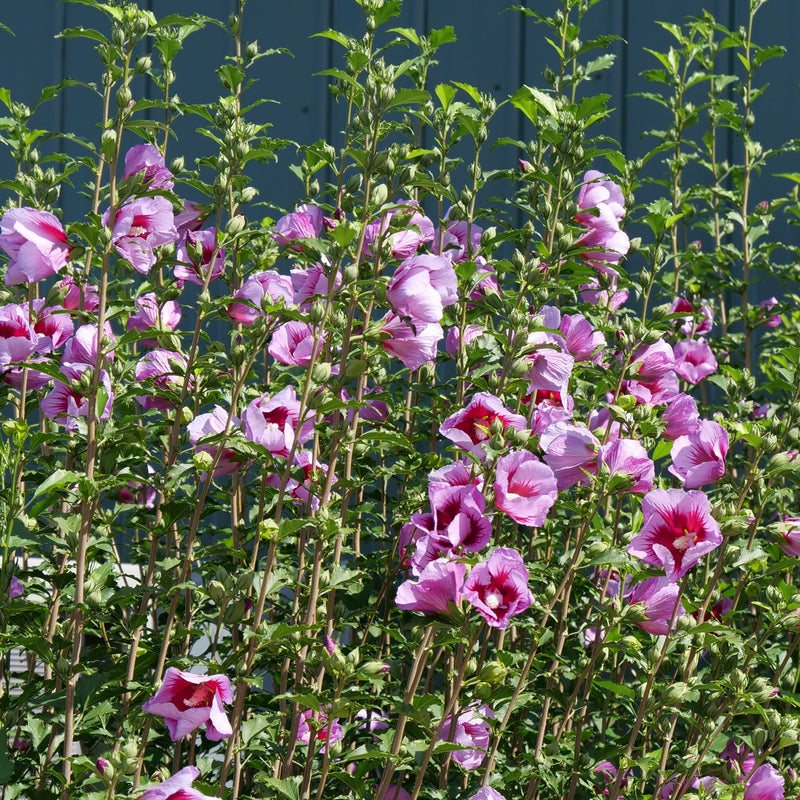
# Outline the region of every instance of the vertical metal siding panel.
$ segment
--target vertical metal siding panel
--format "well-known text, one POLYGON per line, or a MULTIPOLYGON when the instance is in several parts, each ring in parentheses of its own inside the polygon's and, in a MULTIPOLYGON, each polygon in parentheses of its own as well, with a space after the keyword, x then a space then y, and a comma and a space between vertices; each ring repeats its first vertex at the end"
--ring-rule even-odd
MULTIPOLYGON (((262 97, 272 100, 251 112, 251 119, 272 123, 269 135, 307 145, 325 137, 328 112, 327 79, 314 74, 326 69, 330 44, 327 39, 310 37, 328 27, 329 0, 306 0, 301 4, 250 1, 245 11, 245 38, 249 41, 258 40, 260 49, 287 48, 292 54, 276 54, 261 59, 248 71, 257 81, 246 96, 251 102, 262 97)), ((278 162, 262 166, 251 163, 261 201, 282 208, 292 209, 304 191, 301 182, 287 169, 290 164, 299 163, 301 157, 292 144, 278 155, 278 162)))
MULTIPOLYGON (((95 142, 99 141, 99 131, 97 127, 101 121, 102 111, 101 83, 103 67, 96 51, 99 43, 82 37, 64 40, 63 77, 76 79, 85 83, 94 83, 98 91, 82 86, 67 87, 63 90, 61 112, 61 125, 64 130, 95 142)), ((69 28, 83 27, 97 30, 104 35, 110 35, 110 24, 108 18, 102 13, 88 7, 77 5, 67 5, 64 22, 65 26, 69 28)), ((72 153, 77 152, 73 145, 65 144, 65 151, 72 153)))
MULTIPOLYGON (((520 62, 523 57, 521 30, 522 20, 517 12, 505 11, 509 4, 502 0, 436 0, 429 5, 429 24, 433 29, 453 25, 458 42, 443 46, 439 52, 439 63, 431 72, 431 87, 441 82, 460 81, 474 86, 479 90, 493 96, 500 105, 519 87, 520 62)), ((490 149, 492 141, 501 136, 513 137, 517 134, 516 110, 507 102, 492 118, 489 124, 489 139, 482 151, 481 161, 485 170, 512 167, 519 154, 508 146, 490 149)), ((472 142, 465 145, 463 157, 472 160, 472 142)), ((497 193, 491 184, 484 192, 497 193)), ((472 104, 472 100, 462 94, 462 101, 472 104)))
MULTIPOLYGON (((0 7, 0 21, 13 31, 14 35, 0 29, 0 85, 10 91, 12 99, 32 107, 39 98, 43 87, 58 84, 62 78, 62 57, 65 41, 54 37, 61 31, 64 8, 42 0, 30 2, 3 3, 0 7)), ((31 120, 31 127, 47 130, 57 130, 60 120, 60 99, 55 99, 41 106, 31 120)), ((0 150, 0 171, 4 178, 14 177, 14 163, 7 149, 3 146, 0 150)), ((5 116, 9 112, 0 104, 0 115, 5 116)))
MULTIPOLYGON (((778 148, 788 140, 800 136, 800 99, 798 95, 798 82, 800 78, 800 50, 798 46, 797 34, 800 29, 800 3, 772 1, 761 8, 755 17, 753 36, 754 42, 760 46, 781 45, 788 49, 783 56, 765 62, 756 73, 755 88, 769 85, 753 105, 755 124, 751 132, 754 139, 762 144, 764 149, 778 148)), ((787 194, 793 185, 788 179, 777 177, 780 173, 800 173, 800 156, 794 151, 770 159, 761 174, 754 174, 750 199, 751 208, 763 200, 770 200, 787 194)), ((778 212, 770 230, 769 239, 800 245, 800 229, 788 224, 786 216, 778 212)), ((785 290, 777 280, 765 281, 757 271, 750 295, 751 303, 762 301, 773 295, 779 296, 785 290)), ((784 251, 777 251, 774 260, 786 260, 788 254, 784 251)))
MULTIPOLYGON (((233 52, 232 40, 226 32, 213 24, 208 24, 204 28, 189 35, 174 60, 175 81, 171 86, 170 95, 190 104, 208 104, 214 102, 224 91, 215 72, 233 52)), ((184 156, 188 168, 192 168, 196 158, 217 155, 219 149, 213 141, 197 133, 197 129, 209 125, 201 117, 188 115, 176 118, 173 128, 175 135, 169 138, 166 155, 168 161, 178 155, 184 156)), ((197 13, 220 19, 224 22, 236 6, 234 0, 204 0, 153 0, 153 13, 160 19, 170 14, 190 15, 197 13)), ((159 53, 153 48, 154 67, 159 67, 159 53)), ((137 138, 127 137, 126 147, 139 143, 137 138)), ((151 117, 158 120, 163 118, 160 111, 155 109, 151 117)), ((152 85, 147 93, 152 97, 157 90, 152 85)), ((244 28, 248 25, 246 10, 244 28)), ((139 96, 146 96, 143 90, 139 96)), ((164 140, 159 136, 159 144, 164 140)))
MULTIPOLYGON (((619 108, 624 101, 623 92, 623 77, 621 59, 624 43, 618 39, 605 48, 599 48, 588 53, 584 60, 590 61, 606 53, 615 55, 615 62, 610 68, 594 74, 593 78, 579 87, 579 97, 586 97, 595 94, 604 94, 611 95, 606 105, 613 110, 607 118, 589 129, 588 136, 593 137, 604 134, 619 143, 622 137, 622 127, 623 115, 619 108)), ((586 42, 604 35, 622 36, 624 28, 623 17, 624 6, 621 2, 601 3, 588 11, 582 23, 581 40, 586 42)), ((607 165, 598 165, 597 169, 605 169, 607 165)))
MULTIPOLYGON (((425 5, 423 0, 404 3, 400 15, 388 21, 378 32, 377 43, 379 47, 400 36, 388 32, 391 28, 406 27, 412 28, 420 35, 426 34, 425 25, 425 5)), ((360 39, 365 33, 365 16, 363 10, 354 3, 343 3, 339 0, 331 0, 331 27, 347 35, 360 39)), ((341 144, 343 131, 346 121, 346 104, 341 100, 337 102, 332 100, 331 112, 327 134, 329 141, 337 147, 341 144)), ((415 54, 414 46, 409 43, 407 48, 403 43, 390 48, 382 54, 387 63, 399 64, 415 54)), ((331 53, 330 68, 344 69, 345 65, 343 50, 338 44, 334 44, 331 53)), ((410 83, 405 79, 398 86, 409 87, 410 83)))
MULTIPOLYGON (((656 20, 684 25, 689 17, 699 15, 704 7, 708 9, 720 23, 727 24, 728 0, 713 0, 700 5, 694 0, 673 0, 668 6, 662 5, 654 9, 652 4, 633 1, 628 3, 628 14, 627 27, 629 39, 627 47, 627 68, 626 81, 629 93, 624 137, 628 150, 626 154, 630 159, 640 157, 657 143, 655 138, 643 135, 646 131, 655 129, 664 130, 669 126, 670 113, 653 101, 633 96, 638 92, 664 93, 664 85, 649 82, 640 74, 643 70, 659 68, 660 64, 654 56, 644 51, 644 47, 664 53, 676 42, 670 33, 657 24, 656 20)), ((701 84, 694 91, 689 99, 696 104, 702 103, 707 88, 701 84)))

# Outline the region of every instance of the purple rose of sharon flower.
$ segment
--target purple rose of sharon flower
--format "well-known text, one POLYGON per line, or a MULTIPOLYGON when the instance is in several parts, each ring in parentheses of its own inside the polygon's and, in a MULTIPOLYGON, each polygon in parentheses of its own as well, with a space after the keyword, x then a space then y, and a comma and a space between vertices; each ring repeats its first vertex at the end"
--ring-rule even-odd
POLYGON ((150 189, 159 189, 171 190, 174 185, 173 176, 170 170, 166 168, 164 158, 159 149, 151 144, 143 144, 130 147, 125 156, 125 166, 123 178, 129 178, 138 173, 143 172, 143 183, 150 189))
POLYGON ((297 741, 306 744, 310 743, 313 727, 315 741, 323 743, 319 751, 324 753, 328 743, 332 744, 344 738, 344 731, 338 719, 329 717, 330 705, 324 705, 319 712, 309 709, 301 713, 297 734, 297 741))
POLYGON ((491 627, 506 628, 511 617, 523 612, 531 605, 533 598, 528 586, 529 574, 519 553, 514 548, 495 548, 488 560, 473 567, 461 591, 466 600, 480 612, 491 627))
POLYGON ((396 596, 396 604, 400 609, 417 611, 428 614, 447 613, 450 603, 458 605, 464 580, 465 564, 440 557, 428 564, 421 572, 417 581, 407 580, 399 587, 396 596))
POLYGON ((626 593, 626 598, 629 604, 642 604, 646 618, 634 624, 650 633, 656 635, 664 635, 668 632, 670 622, 674 615, 676 619, 686 613, 678 598, 679 590, 678 584, 669 580, 665 577, 661 576, 646 579, 626 593))
POLYGON ((298 429, 299 421, 300 403, 292 386, 288 386, 274 395, 265 394, 250 402, 243 414, 243 421, 246 438, 250 441, 265 446, 271 453, 288 458, 296 438, 298 445, 308 441, 314 434, 314 418, 307 418, 298 429))
MULTIPOLYGON (((141 274, 147 274, 157 259, 153 248, 174 242, 178 239, 171 202, 162 196, 138 198, 128 202, 116 210, 112 228, 112 240, 116 250, 123 259, 127 261, 141 274)), ((108 208, 102 216, 102 225, 109 226, 110 214, 108 208)))
POLYGON ((71 250, 66 234, 59 220, 53 214, 27 207, 7 210, 0 219, 0 247, 11 257, 5 276, 5 282, 8 286, 28 282, 37 282, 58 272, 67 264, 71 250))
POLYGON ((786 555, 793 557, 800 557, 800 518, 784 516, 780 524, 779 531, 781 538, 779 541, 781 548, 786 555))
POLYGON ((223 674, 209 675, 198 675, 169 667, 166 672, 162 685, 155 695, 142 705, 142 710, 163 717, 173 741, 180 739, 205 724, 206 728, 206 739, 216 741, 232 736, 232 728, 223 707, 223 703, 231 703, 235 697, 229 678, 223 674))
POLYGON ((656 489, 645 495, 642 502, 644 521, 642 528, 628 546, 628 552, 648 564, 662 567, 670 581, 677 581, 705 555, 718 547, 723 542, 718 523, 711 517, 709 500, 702 491, 686 492, 680 489, 656 489))
POLYGON ((686 488, 696 488, 709 483, 714 483, 726 473, 726 457, 729 446, 729 437, 724 428, 714 421, 703 420, 695 430, 686 435, 678 437, 674 442, 671 450, 672 464, 668 471, 680 479, 686 488))
POLYGON ((510 517, 517 522, 532 527, 538 527, 542 525, 547 514, 557 498, 557 484, 552 470, 534 455, 524 450, 512 452, 499 458, 497 462, 495 482, 495 504, 510 517))
POLYGON ((455 730, 453 730, 453 719, 451 714, 446 718, 438 737, 438 741, 446 741, 463 746, 465 749, 451 751, 452 760, 465 769, 477 769, 484 760, 490 741, 491 732, 487 718, 493 718, 495 713, 485 704, 476 708, 474 705, 464 709, 458 716, 455 722, 455 730))
POLYGON ((139 796, 138 800, 218 800, 218 798, 212 798, 193 788, 191 784, 200 774, 200 770, 193 766, 187 766, 164 781, 147 790, 139 796))
POLYGON ((746 784, 744 795, 744 800, 784 800, 784 779, 771 764, 764 764, 753 771, 746 784))
POLYGON ((479 789, 469 800, 506 800, 506 798, 497 791, 491 787, 485 786, 479 789))

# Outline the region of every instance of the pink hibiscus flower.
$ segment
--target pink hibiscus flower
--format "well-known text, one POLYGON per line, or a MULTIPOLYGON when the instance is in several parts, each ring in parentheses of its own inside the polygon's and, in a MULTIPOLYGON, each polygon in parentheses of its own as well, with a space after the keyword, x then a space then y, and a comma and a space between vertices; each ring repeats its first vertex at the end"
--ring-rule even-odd
POLYGON ((176 741, 192 732, 202 725, 206 725, 206 739, 217 741, 232 735, 232 728, 222 705, 234 700, 233 688, 227 676, 221 674, 211 675, 198 675, 169 667, 166 672, 162 685, 153 697, 142 705, 142 710, 164 718, 172 740, 176 741))
POLYGON ((628 552, 648 564, 662 567, 670 580, 677 581, 705 555, 718 547, 723 542, 719 526, 710 513, 710 503, 705 494, 699 491, 686 492, 680 489, 655 489, 644 496, 642 503, 644 522, 641 530, 628 545, 628 552))

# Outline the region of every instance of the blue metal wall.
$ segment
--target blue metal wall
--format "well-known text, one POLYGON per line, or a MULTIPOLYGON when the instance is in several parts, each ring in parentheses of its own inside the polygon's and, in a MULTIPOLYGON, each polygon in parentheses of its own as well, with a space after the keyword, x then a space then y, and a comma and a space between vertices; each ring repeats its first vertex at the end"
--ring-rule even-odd
MULTIPOLYGON (((246 39, 257 39, 261 48, 287 47, 294 56, 276 55, 257 62, 252 74, 259 79, 249 96, 268 96, 280 104, 264 104, 255 113, 255 120, 272 122, 274 135, 307 144, 323 137, 336 143, 344 112, 327 94, 326 79, 312 74, 340 63, 341 47, 325 39, 308 37, 328 27, 361 34, 363 13, 351 0, 250 0, 245 11, 246 39)), ((524 83, 542 86, 541 71, 554 57, 543 39, 544 29, 514 12, 503 12, 511 0, 407 0, 397 24, 423 31, 453 24, 459 42, 443 46, 432 81, 462 80, 503 99, 524 83)), ((666 49, 671 38, 654 20, 680 21, 707 8, 724 26, 739 26, 745 19, 747 0, 670 0, 657 4, 643 0, 605 0, 588 12, 583 39, 606 32, 620 35, 627 43, 618 42, 611 48, 618 58, 616 66, 595 79, 596 91, 611 94, 616 111, 603 131, 618 141, 628 157, 640 156, 651 142, 641 140, 644 131, 666 125, 666 111, 632 94, 652 88, 638 74, 657 63, 643 48, 666 49)), ((89 40, 53 38, 63 27, 104 27, 104 17, 88 7, 45 0, 0 0, 0 20, 16 33, 13 37, 0 29, 0 85, 10 89, 14 98, 32 105, 43 86, 56 84, 65 76, 93 82, 100 78, 100 63, 89 40)), ((770 0, 757 16, 755 40, 762 44, 783 44, 789 49, 786 57, 768 62, 761 73, 772 85, 757 105, 757 135, 767 148, 800 134, 800 106, 797 93, 800 80, 800 46, 794 47, 800 27, 799 0, 770 0)), ((220 92, 214 71, 230 51, 228 37, 218 27, 211 26, 191 36, 176 62, 176 90, 186 102, 203 102, 220 92)), ((70 87, 57 99, 42 107, 33 120, 36 127, 68 130, 97 141, 98 133, 93 126, 100 115, 100 98, 85 87, 70 87)), ((288 150, 277 164, 258 169, 256 179, 262 198, 280 206, 292 205, 302 188, 285 167, 295 156, 288 150)), ((160 17, 170 13, 204 13, 224 19, 235 8, 234 0, 145 0, 141 3, 160 17)), ((189 159, 208 152, 211 143, 193 133, 199 122, 187 119, 178 124, 180 140, 171 146, 170 156, 184 153, 189 159)), ((496 134, 529 139, 529 125, 508 105, 499 112, 490 130, 496 134)), ((514 155, 506 147, 495 152, 491 166, 507 165, 514 155)), ((530 7, 549 12, 557 4, 552 0, 527 0, 530 7)), ((791 158, 776 163, 775 171, 800 171, 791 158)), ((7 154, 0 152, 0 171, 8 175, 10 164, 7 154)))

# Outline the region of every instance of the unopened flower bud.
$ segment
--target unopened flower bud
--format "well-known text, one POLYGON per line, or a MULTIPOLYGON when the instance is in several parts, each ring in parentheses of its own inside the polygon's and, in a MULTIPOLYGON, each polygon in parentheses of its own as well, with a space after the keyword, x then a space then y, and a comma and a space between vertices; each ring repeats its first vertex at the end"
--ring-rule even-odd
POLYGON ((259 51, 259 46, 257 41, 253 41, 246 46, 245 51, 245 57, 249 60, 253 60, 258 55, 259 51))
POLYGON ((226 591, 224 585, 220 582, 216 580, 212 580, 209 584, 208 591, 210 598, 216 603, 220 603, 225 597, 226 591))
POLYGON ((95 763, 95 767, 104 783, 108 785, 114 780, 114 770, 110 762, 105 757, 98 757, 95 763))
POLYGON ((667 687, 662 696, 662 700, 667 707, 672 707, 681 703, 688 693, 689 689, 686 683, 678 681, 667 687))
POLYGON ((152 65, 152 57, 148 54, 142 56, 137 59, 134 65, 134 73, 141 74, 146 72, 151 69, 152 65))
POLYGON ((196 451, 193 456, 193 465, 198 472, 208 472, 212 467, 214 462, 214 458, 208 451, 196 451))
POLYGON ((755 752, 760 752, 764 747, 769 738, 768 732, 762 728, 758 728, 751 733, 751 741, 755 752))
POLYGON ((495 660, 484 665, 480 675, 480 680, 494 684, 499 684, 504 682, 507 674, 507 668, 502 662, 495 660))
POLYGON ((105 129, 101 135, 101 151, 104 157, 108 160, 112 159, 116 151, 117 135, 115 130, 111 129, 105 129))
POLYGON ((326 308, 324 302, 318 299, 313 302, 309 311, 309 322, 313 325, 319 325, 325 317, 326 308))
POLYGON ((742 690, 747 684, 747 677, 740 669, 734 669, 730 674, 730 681, 732 688, 737 691, 742 690))
POLYGON ((132 92, 128 86, 121 86, 116 93, 115 98, 117 105, 121 110, 125 108, 132 102, 132 92))
POLYGON ((246 218, 242 215, 236 215, 229 220, 225 229, 226 234, 230 236, 234 236, 242 232, 246 225, 246 218))
POLYGON ((368 675, 388 674, 390 671, 390 666, 385 662, 373 660, 367 662, 360 667, 360 670, 368 675))
POLYGON ((362 358, 352 358, 347 363, 345 369, 345 377, 352 380, 361 376, 367 367, 367 361, 362 358))
POLYGON ((371 197, 373 203, 378 206, 385 204, 388 198, 388 190, 385 184, 378 184, 373 190, 371 197))
POLYGON ((257 196, 258 192, 256 188, 251 186, 247 186, 240 191, 239 196, 241 203, 245 204, 250 202, 257 196))
POLYGON ((318 384, 326 384, 330 378, 332 369, 330 363, 326 362, 322 362, 315 364, 312 370, 312 380, 318 384))
POLYGON ((757 703, 762 703, 772 697, 775 688, 763 677, 755 677, 748 687, 748 691, 751 695, 753 700, 757 703))

